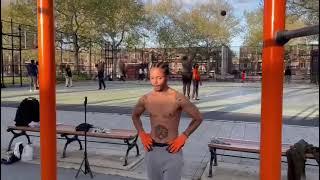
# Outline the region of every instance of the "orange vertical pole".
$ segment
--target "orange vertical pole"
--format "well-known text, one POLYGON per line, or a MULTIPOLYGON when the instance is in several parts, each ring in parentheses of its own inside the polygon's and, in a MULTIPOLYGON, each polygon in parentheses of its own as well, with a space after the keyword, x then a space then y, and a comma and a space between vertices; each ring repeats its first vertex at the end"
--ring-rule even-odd
POLYGON ((261 111, 261 115, 260 158, 260 180, 281 180, 281 157, 282 123, 282 109, 283 87, 283 75, 284 53, 284 47, 281 45, 277 45, 275 41, 277 31, 283 31, 285 27, 285 0, 264 0, 263 45, 263 52, 262 59, 263 57, 262 72, 262 90, 261 111))
POLYGON ((57 173, 56 148, 56 97, 55 93, 56 89, 55 50, 55 31, 53 9, 53 0, 37 0, 38 26, 38 46, 39 68, 40 99, 40 144, 41 166, 41 180, 56 180, 57 178, 56 171, 57 173))

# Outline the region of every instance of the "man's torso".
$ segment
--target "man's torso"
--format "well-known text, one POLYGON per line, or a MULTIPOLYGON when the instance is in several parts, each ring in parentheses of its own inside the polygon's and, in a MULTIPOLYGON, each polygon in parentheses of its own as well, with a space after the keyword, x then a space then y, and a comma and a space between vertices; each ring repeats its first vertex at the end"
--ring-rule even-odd
POLYGON ((172 140, 178 136, 178 129, 181 113, 181 108, 177 102, 176 97, 178 92, 170 88, 167 93, 154 93, 152 92, 146 95, 146 100, 145 107, 150 116, 151 130, 151 135, 155 142, 162 143, 166 143, 172 140))

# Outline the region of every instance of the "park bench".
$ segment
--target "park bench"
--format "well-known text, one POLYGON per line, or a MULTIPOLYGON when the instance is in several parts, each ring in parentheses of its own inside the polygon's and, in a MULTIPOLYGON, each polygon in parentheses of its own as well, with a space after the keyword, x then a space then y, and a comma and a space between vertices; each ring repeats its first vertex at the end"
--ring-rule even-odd
MULTIPOLYGON (((102 143, 115 144, 126 145, 128 146, 124 160, 124 166, 128 165, 127 161, 130 150, 136 146, 137 156, 139 156, 139 149, 137 143, 138 136, 137 131, 133 130, 121 129, 111 129, 104 133, 100 132, 87 132, 87 137, 91 137, 109 139, 123 140, 125 143, 118 143, 102 141, 87 141, 90 142, 102 143)), ((63 149, 62 158, 66 158, 66 151, 68 144, 74 141, 78 141, 81 150, 82 150, 82 146, 79 136, 84 136, 84 131, 76 131, 75 126, 60 124, 56 126, 56 133, 61 135, 62 139, 67 139, 63 149)), ((10 151, 12 143, 14 139, 20 136, 26 136, 29 144, 31 144, 30 138, 27 132, 40 132, 40 127, 17 126, 7 126, 7 132, 12 132, 13 136, 9 143, 7 151, 10 151)))
MULTIPOLYGON (((236 139, 224 138, 219 137, 211 140, 208 144, 209 149, 210 153, 210 157, 209 176, 207 177, 212 177, 212 171, 213 159, 214 161, 214 166, 217 166, 217 155, 229 156, 236 157, 244 158, 257 159, 257 158, 248 157, 231 155, 219 154, 217 153, 217 149, 224 150, 242 152, 250 153, 254 153, 258 154, 260 151, 260 142, 255 141, 243 140, 236 139)), ((286 156, 286 151, 290 149, 290 146, 292 146, 292 144, 282 144, 282 156, 286 156)), ((306 154, 306 158, 310 159, 314 159, 314 158, 313 154, 306 154)))

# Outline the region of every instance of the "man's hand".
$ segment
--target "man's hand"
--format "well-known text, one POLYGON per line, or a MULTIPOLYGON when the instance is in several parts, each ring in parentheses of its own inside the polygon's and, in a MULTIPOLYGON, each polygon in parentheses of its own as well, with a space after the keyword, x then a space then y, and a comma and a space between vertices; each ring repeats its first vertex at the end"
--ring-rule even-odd
POLYGON ((145 150, 148 151, 152 151, 152 147, 153 141, 150 135, 150 134, 147 133, 143 131, 141 131, 138 133, 140 138, 145 150))
POLYGON ((184 134, 182 134, 175 139, 169 142, 169 145, 167 149, 170 153, 175 153, 179 152, 182 147, 184 146, 185 142, 186 141, 188 137, 183 133, 184 134))

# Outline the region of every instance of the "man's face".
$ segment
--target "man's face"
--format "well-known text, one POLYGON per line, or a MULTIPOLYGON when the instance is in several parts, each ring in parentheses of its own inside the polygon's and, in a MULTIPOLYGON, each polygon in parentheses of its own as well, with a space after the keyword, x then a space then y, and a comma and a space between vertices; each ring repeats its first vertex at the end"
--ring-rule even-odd
POLYGON ((150 81, 155 91, 162 91, 167 85, 167 77, 164 72, 165 71, 160 68, 152 68, 150 72, 150 81))

